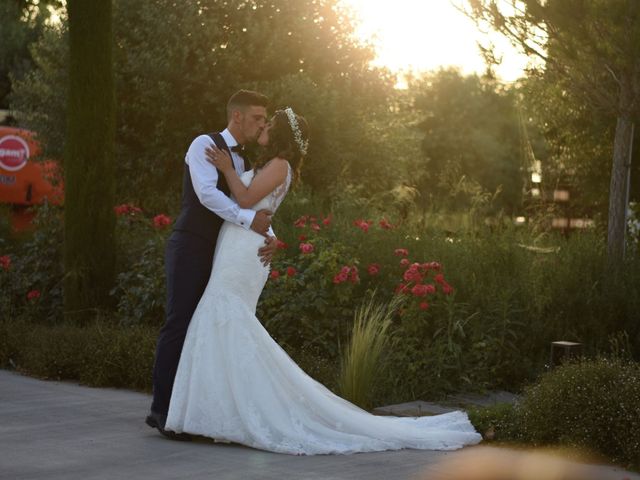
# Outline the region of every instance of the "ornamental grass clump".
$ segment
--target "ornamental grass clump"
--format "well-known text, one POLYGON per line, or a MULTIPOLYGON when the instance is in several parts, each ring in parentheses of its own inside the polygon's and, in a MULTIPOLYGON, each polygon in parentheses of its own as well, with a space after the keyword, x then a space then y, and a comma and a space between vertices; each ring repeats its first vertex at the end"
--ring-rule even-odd
POLYGON ((640 364, 623 359, 600 358, 595 360, 585 360, 560 367, 544 375, 539 382, 526 390, 524 399, 517 409, 522 438, 526 441, 541 445, 557 444, 584 449, 604 455, 612 461, 636 467, 640 466, 640 364))
POLYGON ((375 302, 375 293, 356 309, 351 339, 344 353, 338 383, 339 392, 342 397, 363 408, 367 409, 371 408, 371 400, 376 383, 382 370, 381 362, 383 353, 390 340, 388 330, 391 324, 393 315, 400 301, 397 297, 386 303, 375 302))

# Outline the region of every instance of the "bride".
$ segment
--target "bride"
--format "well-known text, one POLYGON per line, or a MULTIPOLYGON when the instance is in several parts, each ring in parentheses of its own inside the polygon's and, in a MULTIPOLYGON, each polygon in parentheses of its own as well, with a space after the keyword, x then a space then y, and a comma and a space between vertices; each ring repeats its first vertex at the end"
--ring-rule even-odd
MULTIPOLYGON (((265 242, 261 235, 225 221, 218 238, 210 280, 190 322, 174 384, 165 429, 180 433, 190 433, 270 451, 297 455, 342 454, 410 448, 436 450, 451 450, 479 442, 481 438, 462 411, 429 417, 411 418, 374 416, 334 394, 306 374, 269 335, 255 316, 257 302, 268 277, 269 269, 253 253, 265 242)), ((304 118, 295 114, 291 108, 277 111, 257 141, 264 149, 256 168, 238 176, 227 153, 214 148, 208 152, 211 162, 224 174, 232 193, 240 207, 276 211, 289 189, 293 176, 297 174, 308 145, 308 127, 304 118)))

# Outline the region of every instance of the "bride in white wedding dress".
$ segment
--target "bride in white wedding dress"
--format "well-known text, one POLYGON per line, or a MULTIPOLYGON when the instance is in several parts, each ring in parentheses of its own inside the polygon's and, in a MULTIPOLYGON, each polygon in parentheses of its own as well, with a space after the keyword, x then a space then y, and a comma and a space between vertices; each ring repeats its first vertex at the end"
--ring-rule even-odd
MULTIPOLYGON (((165 429, 180 433, 185 432, 275 452, 302 455, 351 453, 403 449, 453 450, 482 440, 463 411, 430 417, 408 418, 375 416, 339 397, 307 375, 269 335, 255 315, 257 302, 270 272, 255 253, 265 239, 253 231, 225 221, 219 235, 210 280, 190 322, 174 384, 165 429)), ((259 169, 249 171, 238 177, 227 154, 216 149, 212 151, 213 162, 224 174, 235 199, 241 207, 276 211, 288 191, 294 173, 307 149, 307 128, 305 120, 288 108, 277 112, 258 140, 266 149, 265 158, 272 158, 259 169)))

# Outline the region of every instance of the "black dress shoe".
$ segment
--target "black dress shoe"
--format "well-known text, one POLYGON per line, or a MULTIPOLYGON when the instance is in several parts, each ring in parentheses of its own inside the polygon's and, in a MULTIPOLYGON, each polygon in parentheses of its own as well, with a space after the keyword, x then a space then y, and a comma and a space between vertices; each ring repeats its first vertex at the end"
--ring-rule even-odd
POLYGON ((161 434, 170 439, 178 441, 191 441, 191 436, 186 433, 178 433, 171 431, 165 429, 166 420, 166 416, 155 412, 151 412, 146 418, 145 423, 151 427, 157 429, 161 434))

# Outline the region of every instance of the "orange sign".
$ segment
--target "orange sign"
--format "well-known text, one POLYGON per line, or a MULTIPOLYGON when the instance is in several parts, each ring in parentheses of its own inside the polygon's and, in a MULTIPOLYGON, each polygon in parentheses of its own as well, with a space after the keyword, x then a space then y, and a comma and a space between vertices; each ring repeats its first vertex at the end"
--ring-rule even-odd
POLYGON ((57 205, 63 201, 63 189, 57 162, 49 160, 34 160, 41 154, 41 149, 33 133, 27 130, 9 127, 0 127, 0 203, 10 204, 18 206, 28 206, 43 203, 45 199, 57 205))

